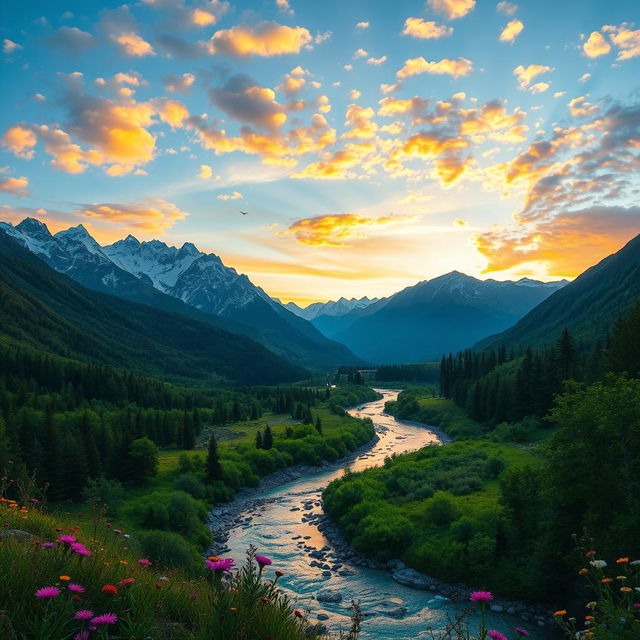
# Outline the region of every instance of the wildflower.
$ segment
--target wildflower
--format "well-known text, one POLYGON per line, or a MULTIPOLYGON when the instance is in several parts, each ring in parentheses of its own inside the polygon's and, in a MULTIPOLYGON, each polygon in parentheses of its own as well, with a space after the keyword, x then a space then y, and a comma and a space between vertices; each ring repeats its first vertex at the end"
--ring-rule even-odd
POLYGON ((530 635, 529 632, 522 628, 518 628, 520 627, 514 629, 517 634, 524 637, 528 637, 530 635))
POLYGON ((621 564, 630 562, 628 557, 621 557, 616 560, 616 563, 621 564))
POLYGON ((640 609, 640 603, 637 602, 633 604, 633 607, 637 609, 640 609))
POLYGON ((586 568, 582 568, 578 573, 578 575, 584 575, 588 573, 588 570, 586 568))
POLYGON ((627 579, 627 576, 623 575, 620 575, 616 576, 617 581, 618 580, 623 581, 627 579))
POLYGON ((139 564, 146 567, 151 565, 152 564, 150 560, 143 558, 138 560, 138 564, 139 564))
POLYGON ((620 590, 622 592, 631 592, 633 591, 632 588, 624 586, 625 587, 621 587, 620 590))
POLYGON ((612 582, 613 579, 611 578, 605 578, 600 581, 603 583, 607 583, 612 582))
POLYGON ((156 589, 160 590, 161 588, 162 590, 162 584, 160 583, 156 583, 155 585, 156 589))
POLYGON ((68 535, 63 535, 59 537, 59 541, 69 545, 76 543, 77 539, 76 537, 68 535))
POLYGON ((596 608, 598 602, 592 601, 586 604, 586 606, 587 608, 592 609, 592 610, 596 608))
POLYGON ((493 640, 508 640, 506 636, 500 632, 495 630, 489 630, 487 636, 493 640))
POLYGON ((88 550, 84 544, 75 542, 70 544, 70 548, 77 554, 84 557, 88 557, 93 554, 88 550))
POLYGON ((119 563, 123 565, 128 565, 128 561, 124 560, 120 560, 119 563))
POLYGON ((213 562, 220 560, 220 558, 216 556, 209 556, 208 559, 209 560, 213 562))
POLYGON ((80 610, 75 613, 74 618, 77 620, 84 621, 91 620, 94 616, 95 615, 93 611, 87 610, 80 610))
POLYGON ((75 527, 71 527, 71 532, 72 530, 75 534, 75 532, 79 531, 79 527, 77 526, 73 526, 75 527))
POLYGON ((76 583, 70 583, 67 588, 71 592, 77 594, 81 594, 85 592, 85 588, 81 585, 76 583))
POLYGON ((230 611, 235 612, 237 611, 237 608, 235 607, 230 607, 230 611))
POLYGON ((51 542, 44 542, 40 545, 42 549, 48 549, 53 548, 56 546, 55 543, 51 542))
POLYGON ((207 560, 205 564, 211 571, 225 571, 230 572, 234 564, 234 560, 230 558, 222 558, 214 561, 207 560))
POLYGON ((159 577, 159 580, 162 581, 168 581, 169 579, 169 578, 165 576, 163 576, 159 577))
POLYGON ((63 581, 69 581, 71 580, 70 576, 65 575, 61 575, 60 577, 59 575, 59 579, 63 581))
POLYGON ((493 596, 490 592, 484 591, 479 591, 471 593, 470 600, 473 602, 485 603, 489 602, 493 600, 493 596))
POLYGON ((130 577, 128 578, 126 578, 119 582, 120 587, 121 586, 124 586, 135 583, 135 579, 130 577))
POLYGON ((640 560, 633 560, 635 561, 631 561, 630 564, 631 566, 635 566, 640 565, 640 560))
POLYGON ((86 630, 84 630, 74 635, 74 640, 89 640, 90 636, 90 631, 86 630))
POLYGON ((272 560, 269 558, 265 556, 261 555, 256 555, 255 558, 256 561, 261 568, 272 564, 272 560))
POLYGON ((118 593, 118 590, 116 586, 111 584, 107 584, 102 587, 101 591, 104 593, 111 594, 109 595, 114 595, 118 593))
POLYGON ((91 619, 91 624, 97 626, 109 624, 115 624, 118 619, 118 615, 111 613, 107 613, 97 616, 91 619))
POLYGON ((301 611, 296 609, 295 611, 294 609, 294 615, 299 618, 302 618, 303 616, 302 612, 301 611))
POLYGON ((607 565, 606 561, 602 560, 593 560, 595 561, 590 561, 590 564, 596 568, 601 569, 605 568, 607 565))
POLYGON ((37 590, 34 595, 39 598, 46 599, 50 599, 56 597, 60 594, 60 589, 54 586, 48 586, 37 590))
POLYGON ((190 593, 188 597, 189 600, 196 600, 197 598, 197 594, 195 593, 190 593))
POLYGON ((268 603, 270 601, 268 597, 264 597, 264 596, 259 599, 264 603, 268 603))
POLYGON ((553 614, 554 617, 558 616, 562 616, 567 614, 567 611, 565 610, 560 610, 553 613, 553 614))
POLYGON ((595 556, 596 552, 594 550, 590 550, 586 554, 585 553, 586 557, 591 557, 595 556))

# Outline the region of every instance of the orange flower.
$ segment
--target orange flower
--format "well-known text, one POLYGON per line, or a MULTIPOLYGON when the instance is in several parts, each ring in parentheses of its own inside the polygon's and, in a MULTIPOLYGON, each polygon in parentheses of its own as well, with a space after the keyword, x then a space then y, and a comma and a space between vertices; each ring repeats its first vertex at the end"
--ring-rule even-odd
POLYGON ((628 587, 624 586, 626 587, 621 587, 620 590, 622 592, 631 592, 632 590, 632 588, 628 587))
POLYGON ((102 592, 107 594, 114 595, 118 593, 118 590, 116 586, 111 584, 107 584, 102 587, 102 592))
POLYGON ((585 620, 593 620, 595 619, 594 616, 588 615, 586 617, 585 615, 585 620))
POLYGON ((612 578, 605 578, 600 581, 603 583, 607 583, 612 582, 612 578))
POLYGON ((70 581, 71 579, 71 577, 66 575, 63 575, 59 576, 59 579, 63 581, 70 581))
POLYGON ((212 562, 215 562, 220 560, 220 558, 216 556, 212 556, 208 557, 208 560, 212 562))
POLYGON ((568 613, 567 612, 566 610, 558 610, 560 611, 556 611, 553 615, 554 617, 557 616, 562 616, 568 613))
POLYGON ((596 552, 597 551, 592 550, 590 552, 589 550, 586 554, 585 553, 586 557, 591 557, 595 556, 596 552))
POLYGON ((627 557, 621 557, 616 560, 616 563, 620 564, 629 562, 629 558, 627 557))
POLYGON ((580 575, 584 575, 588 573, 588 570, 586 568, 582 568, 578 573, 580 575))

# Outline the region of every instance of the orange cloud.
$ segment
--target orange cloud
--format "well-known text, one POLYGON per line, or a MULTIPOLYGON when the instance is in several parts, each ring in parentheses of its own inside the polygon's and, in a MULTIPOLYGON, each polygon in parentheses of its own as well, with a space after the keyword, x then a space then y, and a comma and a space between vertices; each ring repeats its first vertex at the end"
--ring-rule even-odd
POLYGON ((345 124, 351 128, 343 134, 341 138, 367 140, 371 139, 375 136, 378 129, 378 125, 371 121, 375 114, 372 108, 368 107, 367 108, 359 106, 356 104, 350 104, 347 110, 345 124))
POLYGON ((436 62, 428 61, 423 56, 406 60, 402 68, 396 73, 397 77, 403 79, 415 75, 425 73, 440 75, 447 74, 453 77, 466 76, 472 71, 473 67, 471 60, 463 58, 459 58, 455 60, 445 59, 436 62))
POLYGON ((234 200, 243 199, 243 195, 239 192, 235 191, 229 194, 218 194, 217 199, 229 201, 227 200, 234 200))
POLYGON ((507 24, 502 31, 499 36, 499 41, 504 42, 513 43, 517 37, 524 29, 524 24, 520 20, 514 19, 507 24))
POLYGON ((182 126, 184 122, 189 116, 188 110, 184 104, 176 100, 162 99, 157 99, 153 104, 160 119, 168 124, 173 128, 177 128, 182 126))
POLYGON ((553 71, 552 67, 544 65, 533 64, 526 67, 520 65, 514 69, 513 74, 517 77, 520 89, 526 89, 535 77, 543 73, 553 71))
POLYGON ((213 175, 213 170, 211 166, 204 164, 200 165, 200 170, 197 175, 197 177, 204 180, 211 179, 213 175))
POLYGON ((191 20, 194 25, 199 26, 208 26, 212 25, 216 23, 217 19, 215 15, 207 11, 195 7, 191 14, 191 20))
POLYGON ((151 45, 140 36, 133 32, 126 32, 115 36, 113 36, 113 40, 120 46, 122 51, 126 56, 133 57, 141 57, 149 55, 156 55, 151 45))
POLYGON ((586 96, 580 96, 571 100, 568 104, 572 117, 586 117, 596 113, 599 109, 598 105, 593 105, 586 101, 586 96))
POLYGON ((629 24, 625 23, 618 26, 607 25, 601 29, 608 33, 611 40, 619 49, 617 60, 627 60, 635 57, 640 56, 640 30, 633 30, 629 24))
POLYGON ((451 20, 464 17, 475 7, 475 0, 428 0, 427 3, 434 11, 447 17, 447 19, 451 20))
POLYGON ((422 39, 436 39, 453 34, 453 28, 444 25, 440 25, 433 21, 426 21, 420 18, 414 17, 410 17, 405 20, 404 27, 402 34, 422 39))
POLYGON ((393 225, 416 221, 416 216, 390 216, 374 218, 353 214, 333 214, 300 220, 291 225, 285 232, 277 232, 277 235, 293 234, 298 242, 309 245, 317 245, 337 247, 349 246, 348 241, 367 238, 372 233, 379 229, 393 225))
POLYGON ((188 213, 181 211, 175 204, 156 198, 146 198, 140 203, 121 204, 105 203, 95 203, 76 209, 76 213, 84 217, 135 228, 148 233, 162 233, 173 227, 175 223, 186 218, 188 213))
POLYGON ((584 43, 582 47, 585 56, 591 58, 595 58, 609 53, 611 49, 611 46, 600 32, 594 31, 584 43))
POLYGON ((195 75, 191 73, 185 73, 180 76, 170 75, 164 76, 163 81, 165 89, 166 90, 172 93, 188 94, 191 86, 192 86, 196 79, 195 75))
POLYGON ((11 53, 15 51, 23 48, 22 46, 15 42, 8 39, 3 39, 2 44, 2 48, 4 53, 11 53))
POLYGON ((0 177, 0 192, 18 196, 26 196, 30 194, 28 188, 29 182, 26 177, 13 178, 15 177, 6 177, 4 178, 0 177))
POLYGON ((313 39, 309 31, 302 27, 291 27, 272 22, 263 22, 255 27, 244 25, 238 25, 231 28, 217 31, 208 42, 211 54, 224 54, 236 57, 245 57, 253 55, 264 57, 268 57, 287 54, 299 53, 302 48, 310 43, 313 39))
POLYGON ((8 128, 3 135, 1 144, 15 155, 27 159, 31 159, 35 153, 34 148, 37 144, 37 137, 33 131, 27 127, 19 125, 15 125, 8 128))

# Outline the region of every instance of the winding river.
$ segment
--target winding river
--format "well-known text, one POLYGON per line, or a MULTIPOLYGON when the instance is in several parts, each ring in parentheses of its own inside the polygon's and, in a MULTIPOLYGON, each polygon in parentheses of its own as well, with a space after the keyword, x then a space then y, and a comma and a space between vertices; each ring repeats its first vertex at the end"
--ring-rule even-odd
MULTIPOLYGON (((444 628, 448 617, 468 607, 448 601, 434 600, 434 593, 412 589, 395 582, 389 572, 364 566, 356 566, 338 558, 330 542, 317 528, 318 515, 322 515, 321 493, 330 481, 344 474, 344 469, 332 469, 305 476, 273 489, 254 494, 240 515, 233 520, 233 526, 227 530, 226 554, 238 559, 242 558, 250 544, 273 559, 271 570, 278 569, 285 572, 279 583, 295 598, 298 608, 310 610, 310 622, 321 621, 331 631, 349 628, 349 606, 352 599, 360 600, 366 616, 363 623, 362 640, 401 640, 431 638, 429 629, 438 630, 444 628), (338 591, 343 599, 336 603, 318 602, 315 597, 318 592, 327 588, 338 591), (400 619, 389 614, 401 606, 406 612, 400 619), (324 560, 314 562, 313 556, 325 552, 324 560), (327 561, 333 570, 327 572, 327 561)), ((394 453, 413 451, 429 444, 442 442, 441 438, 426 426, 397 420, 383 411, 385 402, 396 399, 399 391, 379 390, 383 398, 349 410, 352 416, 373 419, 379 439, 374 446, 346 466, 354 471, 381 465, 386 457, 394 453)), ((492 614, 491 627, 500 630, 510 638, 514 638, 513 627, 524 626, 530 631, 532 640, 547 640, 552 634, 512 616, 492 614)))

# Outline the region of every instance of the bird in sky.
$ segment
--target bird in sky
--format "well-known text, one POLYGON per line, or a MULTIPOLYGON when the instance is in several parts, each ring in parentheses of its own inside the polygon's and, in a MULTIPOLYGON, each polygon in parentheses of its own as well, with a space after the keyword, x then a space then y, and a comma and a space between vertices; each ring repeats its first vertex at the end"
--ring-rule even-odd
POLYGON ((239 212, 243 215, 247 215, 249 213, 247 212, 241 211, 239 212))

